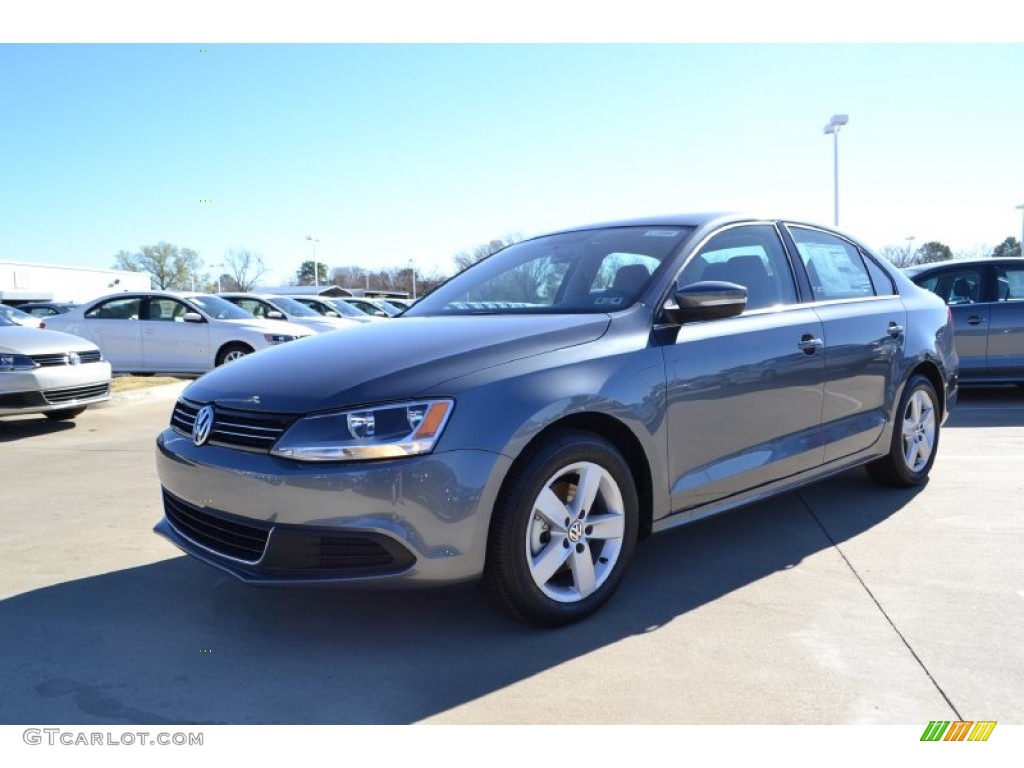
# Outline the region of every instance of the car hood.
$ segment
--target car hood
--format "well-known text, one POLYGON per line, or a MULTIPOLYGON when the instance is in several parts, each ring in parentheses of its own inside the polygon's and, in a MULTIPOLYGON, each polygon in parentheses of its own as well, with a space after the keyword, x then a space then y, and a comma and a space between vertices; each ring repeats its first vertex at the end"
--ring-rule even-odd
POLYGON ((97 349, 95 344, 80 337, 62 332, 22 326, 0 327, 0 353, 7 353, 33 355, 65 353, 71 351, 89 351, 97 349))
POLYGON ((277 320, 241 319, 222 319, 215 322, 224 323, 231 326, 257 332, 262 334, 291 335, 305 337, 310 336, 312 332, 309 328, 289 322, 277 320))
POLYGON ((234 361, 207 374, 185 389, 184 396, 194 401, 268 412, 304 413, 412 397, 427 389, 469 373, 527 357, 593 341, 603 336, 611 320, 606 314, 592 315, 478 316, 402 318, 384 323, 367 323, 340 333, 324 334, 283 345, 234 361))

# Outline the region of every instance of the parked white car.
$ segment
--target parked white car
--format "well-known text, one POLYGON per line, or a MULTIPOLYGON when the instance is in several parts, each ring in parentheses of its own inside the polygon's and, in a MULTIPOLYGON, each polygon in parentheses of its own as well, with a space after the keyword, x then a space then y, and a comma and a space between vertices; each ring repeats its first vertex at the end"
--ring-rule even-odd
POLYGON ((328 317, 340 317, 356 321, 360 323, 372 322, 383 319, 374 315, 370 315, 338 298, 322 296, 311 296, 289 295, 287 297, 313 310, 319 314, 328 317))
POLYGON ((102 297, 44 321, 44 327, 78 335, 97 344, 116 372, 143 373, 204 373, 214 367, 259 350, 312 335, 310 329, 279 321, 258 319, 231 303, 214 295, 186 292, 146 291, 120 293, 102 297))
POLYGON ((305 327, 316 333, 357 327, 360 323, 354 320, 338 317, 327 317, 304 305, 286 296, 264 294, 229 292, 222 292, 217 295, 259 318, 277 322, 285 321, 305 327))
POLYGON ((42 414, 53 420, 72 419, 84 411, 89 405, 108 400, 110 396, 111 366, 104 360, 98 347, 85 339, 63 333, 22 326, 0 313, 0 416, 27 414, 42 414))

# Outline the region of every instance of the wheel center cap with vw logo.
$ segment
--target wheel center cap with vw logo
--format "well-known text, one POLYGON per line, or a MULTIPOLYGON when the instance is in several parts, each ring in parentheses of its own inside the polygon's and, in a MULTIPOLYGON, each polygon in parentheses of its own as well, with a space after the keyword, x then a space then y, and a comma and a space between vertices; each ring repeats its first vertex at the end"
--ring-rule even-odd
POLYGON ((583 525, 580 521, 575 521, 570 526, 568 530, 568 538, 573 543, 579 542, 583 537, 584 530, 583 525))
POLYGON ((204 444, 208 441, 214 421, 214 408, 210 405, 206 405, 199 410, 195 419, 192 431, 192 438, 193 442, 196 446, 200 446, 204 444))

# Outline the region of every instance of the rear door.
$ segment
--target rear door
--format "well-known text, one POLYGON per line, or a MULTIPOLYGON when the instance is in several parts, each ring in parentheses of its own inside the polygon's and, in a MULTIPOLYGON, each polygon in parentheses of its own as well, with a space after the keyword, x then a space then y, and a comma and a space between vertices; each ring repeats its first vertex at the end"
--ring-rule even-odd
POLYGON ((127 295, 104 301, 90 308, 85 312, 82 324, 84 335, 99 346, 104 356, 111 364, 114 370, 120 372, 142 370, 143 362, 141 332, 139 318, 144 297, 127 295))
POLYGON ((787 225, 786 229, 805 268, 815 301, 813 305, 824 326, 825 383, 822 422, 826 462, 839 459, 870 447, 878 440, 891 415, 891 399, 896 383, 892 380, 902 358, 907 314, 891 280, 884 270, 854 244, 831 233, 805 226, 787 225))

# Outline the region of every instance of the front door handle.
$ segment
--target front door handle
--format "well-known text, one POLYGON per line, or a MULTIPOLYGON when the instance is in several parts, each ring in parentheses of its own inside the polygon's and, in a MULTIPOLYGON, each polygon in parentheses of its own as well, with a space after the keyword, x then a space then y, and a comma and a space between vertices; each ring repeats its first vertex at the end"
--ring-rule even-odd
POLYGON ((824 346, 823 340, 810 334, 804 334, 797 346, 808 355, 813 355, 820 348, 824 346))
POLYGON ((984 320, 981 316, 973 315, 966 319, 967 324, 972 325, 972 326, 981 324, 984 320))

